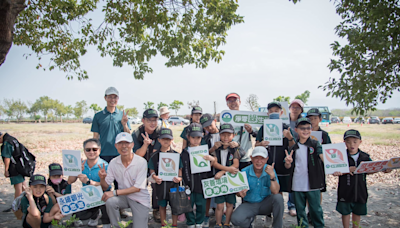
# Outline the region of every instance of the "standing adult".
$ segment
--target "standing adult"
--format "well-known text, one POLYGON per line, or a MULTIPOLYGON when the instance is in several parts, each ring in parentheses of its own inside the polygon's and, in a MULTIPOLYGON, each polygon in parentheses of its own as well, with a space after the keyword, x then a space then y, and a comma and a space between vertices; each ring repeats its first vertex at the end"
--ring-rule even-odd
POLYGON ((120 209, 131 208, 132 212, 133 228, 148 228, 148 213, 150 205, 150 196, 147 187, 147 163, 144 158, 131 152, 134 146, 133 140, 131 135, 123 132, 123 133, 118 134, 115 140, 115 146, 120 156, 118 156, 109 163, 108 170, 106 171, 103 165, 98 173, 100 179, 100 183, 103 190, 107 190, 114 181, 118 181, 119 189, 112 191, 104 192, 102 199, 106 204, 107 213, 113 227, 119 227, 119 223, 121 219, 119 212, 120 209))
MULTIPOLYGON (((295 99, 290 103, 289 108, 290 114, 289 112, 290 125, 291 129, 295 129, 296 125, 298 119, 302 117, 301 114, 303 113, 304 103, 299 99, 295 99)), ((298 135, 297 133, 293 131, 293 136, 297 139, 298 139, 298 135)))
POLYGON ((170 112, 167 106, 162 106, 164 107, 161 107, 159 111, 160 113, 160 117, 158 121, 158 126, 162 127, 163 128, 170 128, 170 125, 168 121, 169 120, 170 112))
MULTIPOLYGON (((244 128, 243 126, 239 127, 235 127, 235 136, 233 140, 233 141, 238 142, 240 146, 246 153, 241 159, 239 165, 239 170, 240 170, 250 165, 251 165, 251 159, 250 157, 252 153, 253 148, 251 138, 251 136, 256 137, 258 132, 258 128, 253 128, 252 126, 248 124, 244 124, 244 128)), ((227 105, 230 110, 234 110, 239 111, 239 110, 241 103, 240 96, 236 93, 228 93, 230 94, 226 95, 226 99, 227 105)))
POLYGON ((270 165, 266 165, 268 158, 268 153, 265 147, 260 146, 255 148, 251 156, 252 164, 241 171, 246 172, 249 186, 249 190, 243 190, 236 194, 243 198, 243 203, 236 209, 232 215, 232 222, 235 226, 246 227, 250 227, 255 215, 268 215, 273 214, 273 219, 272 228, 282 228, 283 224, 283 215, 284 207, 283 198, 279 191, 280 186, 274 169, 274 164, 270 165))

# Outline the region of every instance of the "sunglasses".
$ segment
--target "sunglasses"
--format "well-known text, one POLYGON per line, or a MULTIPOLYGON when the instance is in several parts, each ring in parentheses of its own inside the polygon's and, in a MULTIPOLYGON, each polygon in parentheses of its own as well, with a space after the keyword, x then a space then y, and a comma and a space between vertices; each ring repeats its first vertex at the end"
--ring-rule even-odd
POLYGON ((99 148, 85 148, 85 149, 86 152, 90 152, 92 149, 93 152, 97 152, 99 148))

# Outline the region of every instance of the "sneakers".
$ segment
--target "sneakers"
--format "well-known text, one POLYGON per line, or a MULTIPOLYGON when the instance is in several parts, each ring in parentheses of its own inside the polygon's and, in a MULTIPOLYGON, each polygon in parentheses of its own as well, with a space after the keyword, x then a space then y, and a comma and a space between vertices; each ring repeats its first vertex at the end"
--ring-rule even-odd
POLYGON ((223 228, 231 228, 231 225, 223 225, 223 228))
POLYGON ((80 220, 78 220, 74 222, 74 227, 78 227, 83 226, 83 222, 80 220))
POLYGON ((188 228, 195 228, 195 225, 190 225, 188 226, 186 227, 188 228))
POLYGON ((97 219, 92 220, 94 219, 89 219, 88 226, 93 227, 97 227, 98 223, 98 220, 102 217, 102 213, 100 209, 99 210, 98 214, 96 218, 97 219))
POLYGON ((155 209, 153 209, 153 218, 155 222, 160 223, 161 223, 160 213, 159 210, 155 209))
POLYGON ((122 218, 126 218, 130 215, 123 209, 120 209, 120 217, 122 218))
POLYGON ((290 216, 295 217, 297 215, 296 210, 297 209, 293 208, 289 210, 289 212, 290 216))
POLYGON ((208 228, 209 226, 209 217, 206 216, 204 220, 202 225, 203 225, 204 228, 208 228))
POLYGON ((223 228, 223 226, 221 225, 215 225, 214 228, 223 228))

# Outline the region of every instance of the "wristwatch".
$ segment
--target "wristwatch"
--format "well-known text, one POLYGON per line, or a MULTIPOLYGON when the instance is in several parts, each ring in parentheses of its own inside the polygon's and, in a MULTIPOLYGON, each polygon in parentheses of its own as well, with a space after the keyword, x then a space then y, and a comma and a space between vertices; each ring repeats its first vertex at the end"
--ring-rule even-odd
POLYGON ((90 179, 88 179, 88 182, 87 180, 86 185, 90 185, 90 179))
POLYGON ((276 181, 276 177, 272 178, 269 180, 273 181, 276 181))

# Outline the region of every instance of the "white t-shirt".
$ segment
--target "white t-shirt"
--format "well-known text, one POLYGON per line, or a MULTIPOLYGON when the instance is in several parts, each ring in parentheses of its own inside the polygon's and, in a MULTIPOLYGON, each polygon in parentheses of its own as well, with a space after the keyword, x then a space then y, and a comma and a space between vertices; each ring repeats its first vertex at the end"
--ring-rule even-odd
POLYGON ((356 163, 357 163, 357 161, 359 157, 359 152, 355 153, 357 154, 351 155, 351 156, 356 163))
POLYGON ((215 143, 216 142, 220 141, 220 134, 218 133, 213 133, 215 134, 210 134, 211 138, 210 137, 211 147, 213 147, 215 143))
POLYGON ((228 149, 224 149, 226 150, 221 150, 221 165, 226 166, 227 155, 228 153, 228 149))
POLYGON ((306 192, 310 191, 308 173, 308 153, 307 146, 306 146, 302 144, 298 143, 299 149, 296 150, 295 157, 295 166, 293 175, 292 188, 293 191, 304 192, 306 192))

